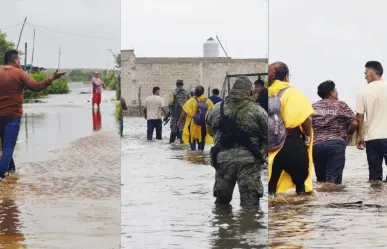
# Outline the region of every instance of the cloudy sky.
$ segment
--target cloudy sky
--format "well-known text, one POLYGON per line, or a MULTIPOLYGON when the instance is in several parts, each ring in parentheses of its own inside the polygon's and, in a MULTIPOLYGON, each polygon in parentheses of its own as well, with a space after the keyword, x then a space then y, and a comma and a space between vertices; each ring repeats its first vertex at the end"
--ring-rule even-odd
POLYGON ((120 0, 68 0, 64 1, 42 0, 14 0, 10 1, 4 1, 0 17, 0 29, 8 34, 8 39, 16 43, 18 38, 24 17, 27 17, 27 22, 18 48, 24 50, 24 43, 28 42, 28 52, 27 63, 30 63, 32 51, 33 37, 33 29, 36 29, 34 64, 39 66, 56 68, 58 64, 58 55, 59 47, 62 45, 61 68, 100 68, 104 69, 108 66, 113 68, 113 55, 106 49, 112 49, 115 53, 119 53, 120 49, 120 0))
MULTIPOLYGON (((200 0, 192 1, 170 0, 122 0, 121 16, 122 20, 121 24, 122 32, 121 49, 135 49, 136 56, 143 57, 201 57, 203 53, 203 43, 210 37, 218 36, 225 47, 227 54, 234 58, 267 58, 268 36, 268 0, 200 0)), ((220 56, 224 56, 222 49, 220 56)))
POLYGON ((356 91, 361 85, 366 83, 364 76, 364 65, 369 60, 378 60, 387 68, 387 34, 384 30, 387 22, 387 16, 385 12, 386 0, 339 0, 317 0, 313 1, 307 0, 270 0, 269 13, 269 61, 273 62, 279 60, 283 61, 288 64, 291 72, 291 83, 303 91, 312 101, 318 100, 317 91, 318 84, 328 79, 335 80, 340 97, 354 108, 356 91))

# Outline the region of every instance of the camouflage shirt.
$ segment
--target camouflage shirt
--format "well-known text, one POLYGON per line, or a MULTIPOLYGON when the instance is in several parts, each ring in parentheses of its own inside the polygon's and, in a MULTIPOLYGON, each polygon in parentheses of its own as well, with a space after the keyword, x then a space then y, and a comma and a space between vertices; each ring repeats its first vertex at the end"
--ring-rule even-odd
POLYGON ((177 119, 180 117, 182 110, 182 106, 184 105, 188 98, 188 93, 185 89, 181 88, 177 88, 172 92, 174 93, 171 93, 169 106, 171 113, 171 117, 175 119, 177 119))
MULTIPOLYGON (((267 156, 267 133, 268 129, 267 114, 265 110, 256 103, 251 102, 244 115, 238 119, 237 123, 239 127, 253 135, 250 138, 251 142, 258 147, 264 158, 267 156)), ((249 150, 243 146, 237 144, 230 149, 221 149, 216 160, 221 164, 226 162, 245 163, 259 163, 259 160, 255 158, 249 150)), ((206 121, 207 125, 211 128, 220 121, 220 109, 221 103, 217 103, 212 110, 212 111, 207 114, 206 121)), ((213 132, 214 142, 215 146, 219 144, 221 132, 217 130, 213 132)), ((227 105, 227 101, 225 101, 224 108, 224 115, 226 116, 231 114, 231 110, 227 105)))

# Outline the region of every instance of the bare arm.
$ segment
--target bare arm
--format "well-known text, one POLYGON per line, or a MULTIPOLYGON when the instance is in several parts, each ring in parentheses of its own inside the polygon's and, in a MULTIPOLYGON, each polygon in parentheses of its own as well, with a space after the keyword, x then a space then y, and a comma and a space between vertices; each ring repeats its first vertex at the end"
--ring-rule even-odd
POLYGON ((145 106, 143 110, 144 114, 144 118, 147 119, 147 109, 145 106))
POLYGON ((357 113, 356 115, 357 119, 357 123, 358 127, 357 125, 356 136, 358 138, 362 138, 362 134, 364 119, 364 114, 357 113))
POLYGON ((311 136, 312 126, 312 119, 310 115, 302 124, 301 126, 303 131, 305 135, 309 137, 311 136))
POLYGON ((167 108, 166 107, 162 107, 161 109, 165 117, 166 115, 167 117, 168 113, 167 108))
POLYGON ((358 123, 357 119, 353 120, 352 120, 350 124, 349 130, 348 131, 348 135, 352 136, 355 132, 355 130, 356 132, 358 127, 358 123))
POLYGON ((178 124, 181 124, 185 118, 186 116, 186 114, 183 110, 178 121, 178 124))
POLYGON ((53 77, 48 78, 40 82, 38 82, 31 78, 27 73, 23 72, 22 71, 20 78, 20 80, 24 87, 30 90, 35 92, 39 92, 51 85, 54 79, 53 77))

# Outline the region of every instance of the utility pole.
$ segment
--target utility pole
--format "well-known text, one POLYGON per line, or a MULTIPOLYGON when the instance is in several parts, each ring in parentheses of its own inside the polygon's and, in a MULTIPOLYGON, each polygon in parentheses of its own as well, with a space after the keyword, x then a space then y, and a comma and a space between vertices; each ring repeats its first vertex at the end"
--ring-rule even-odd
POLYGON ((24 57, 25 55, 24 60, 24 71, 27 71, 27 42, 25 42, 25 53, 24 57))
POLYGON ((59 50, 58 61, 58 68, 57 68, 59 71, 60 66, 61 52, 61 46, 59 46, 59 50))
POLYGON ((33 37, 33 45, 32 50, 31 65, 31 70, 33 65, 34 54, 35 40, 35 30, 34 28, 33 37))
POLYGON ((24 28, 24 27, 26 23, 27 17, 25 17, 21 30, 19 36, 17 45, 16 49, 17 51, 20 43, 21 38, 24 28))

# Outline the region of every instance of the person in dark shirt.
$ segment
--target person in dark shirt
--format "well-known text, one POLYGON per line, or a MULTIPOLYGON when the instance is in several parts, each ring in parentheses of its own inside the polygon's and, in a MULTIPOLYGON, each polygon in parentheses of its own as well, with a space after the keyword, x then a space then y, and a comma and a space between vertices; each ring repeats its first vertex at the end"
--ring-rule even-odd
POLYGON ((342 182, 343 171, 345 166, 345 154, 347 142, 350 142, 350 138, 353 134, 358 126, 355 113, 346 103, 338 99, 338 93, 334 82, 329 80, 322 83, 318 87, 318 95, 322 99, 313 104, 315 112, 312 118, 313 120, 314 137, 313 146, 313 159, 317 181, 320 182, 327 182, 337 184, 341 184, 342 182))
POLYGON ((219 93, 220 93, 219 89, 216 88, 212 90, 212 96, 208 98, 213 102, 214 105, 219 102, 223 101, 223 99, 219 97, 219 93))
POLYGON ((254 82, 255 90, 255 92, 258 93, 257 101, 263 109, 265 109, 266 112, 268 112, 268 92, 267 88, 266 88, 263 80, 259 79, 254 82))

